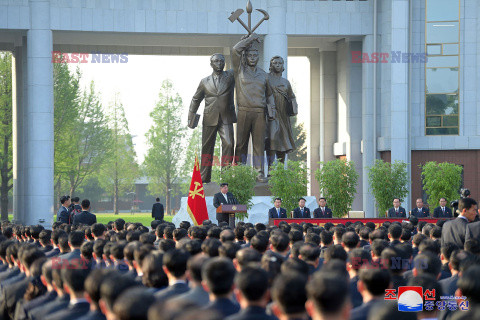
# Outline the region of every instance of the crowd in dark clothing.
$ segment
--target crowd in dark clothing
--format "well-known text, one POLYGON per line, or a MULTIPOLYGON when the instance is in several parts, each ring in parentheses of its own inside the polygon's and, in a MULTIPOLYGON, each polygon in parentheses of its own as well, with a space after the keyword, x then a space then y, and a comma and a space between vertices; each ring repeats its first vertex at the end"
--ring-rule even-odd
POLYGON ((453 220, 438 220, 436 224, 425 223, 414 216, 403 222, 386 222, 378 226, 374 222, 314 225, 307 223, 281 223, 277 226, 239 222, 233 230, 224 222, 217 225, 207 220, 200 226, 192 226, 184 220, 178 227, 168 222, 154 220, 149 228, 139 223, 126 223, 122 218, 106 224, 68 224, 57 220, 50 231, 39 225, 29 226, 2 222, 0 240, 0 319, 32 320, 55 319, 181 320, 194 319, 281 319, 355 319, 387 320, 400 319, 480 319, 480 241, 478 234, 472 233, 466 238, 466 230, 476 230, 477 205, 473 199, 459 201, 460 216, 453 220), (422 287, 429 295, 422 312, 398 312, 398 301, 390 299, 398 292, 398 288, 406 285, 422 287))

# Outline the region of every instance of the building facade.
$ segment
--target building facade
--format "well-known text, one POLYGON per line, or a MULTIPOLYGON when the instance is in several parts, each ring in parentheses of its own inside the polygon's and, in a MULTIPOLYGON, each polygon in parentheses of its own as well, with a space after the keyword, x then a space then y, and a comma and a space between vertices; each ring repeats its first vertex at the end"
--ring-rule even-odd
MULTIPOLYGON (((311 175, 319 166, 318 162, 343 157, 354 161, 360 176, 357 196, 353 205, 353 210, 365 210, 367 218, 376 215, 373 197, 369 190, 367 179, 368 169, 377 158, 407 162, 412 181, 404 206, 410 209, 414 198, 422 196, 419 165, 429 160, 454 162, 464 167, 464 183, 476 198, 479 190, 480 97, 477 93, 480 77, 477 67, 480 62, 480 2, 472 0, 252 0, 253 6, 267 11, 271 17, 255 31, 264 36, 262 61, 265 69, 271 56, 307 56, 310 62, 311 105, 308 150, 311 175)), ((0 0, 0 49, 14 51, 14 210, 16 218, 29 224, 50 223, 55 205, 53 197, 53 94, 52 51, 182 55, 209 55, 215 52, 229 53, 231 48, 245 32, 238 23, 232 23, 227 19, 235 9, 246 7, 243 0, 0 0)), ((318 196, 318 187, 312 178, 311 193, 318 196)), ((261 14, 254 10, 252 21, 261 20, 261 14)))

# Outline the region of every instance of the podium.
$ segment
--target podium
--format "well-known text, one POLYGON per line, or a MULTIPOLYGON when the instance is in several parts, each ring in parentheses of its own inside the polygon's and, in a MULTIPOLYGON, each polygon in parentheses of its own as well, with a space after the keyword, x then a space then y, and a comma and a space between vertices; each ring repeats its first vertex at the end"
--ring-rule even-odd
POLYGON ((216 213, 228 213, 229 215, 229 224, 230 228, 234 229, 235 227, 235 213, 240 212, 247 212, 247 207, 246 205, 236 204, 222 204, 216 209, 216 213))

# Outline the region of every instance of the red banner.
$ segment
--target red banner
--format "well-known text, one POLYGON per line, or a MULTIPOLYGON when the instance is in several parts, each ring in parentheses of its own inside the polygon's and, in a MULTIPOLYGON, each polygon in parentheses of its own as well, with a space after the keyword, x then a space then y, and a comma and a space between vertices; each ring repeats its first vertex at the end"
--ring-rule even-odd
MULTIPOLYGON (((364 224, 368 222, 372 222, 375 223, 376 227, 380 226, 387 221, 391 222, 395 221, 402 222, 409 222, 409 220, 405 218, 325 218, 317 219, 319 218, 307 219, 298 219, 288 218, 286 219, 270 219, 269 224, 278 226, 278 224, 282 221, 289 223, 297 223, 299 224, 303 222, 310 223, 320 226, 324 226, 328 222, 335 224, 344 224, 349 221, 353 223, 360 221, 364 224)), ((420 218, 417 220, 435 224, 440 219, 436 218, 420 218)))
POLYGON ((200 225, 204 222, 203 221, 209 219, 206 204, 204 190, 202 182, 201 175, 199 169, 199 165, 197 157, 195 157, 195 161, 189 193, 187 203, 187 211, 193 221, 195 226, 200 225))

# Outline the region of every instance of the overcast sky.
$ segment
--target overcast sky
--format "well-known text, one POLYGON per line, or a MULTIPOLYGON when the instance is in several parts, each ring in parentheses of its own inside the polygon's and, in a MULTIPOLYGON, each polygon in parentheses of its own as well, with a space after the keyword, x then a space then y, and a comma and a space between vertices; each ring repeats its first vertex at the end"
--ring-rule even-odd
MULTIPOLYGON (((118 64, 97 64, 87 63, 79 64, 82 75, 81 84, 82 88, 86 88, 93 79, 96 91, 99 95, 103 105, 113 104, 116 92, 125 109, 130 131, 133 137, 139 163, 143 161, 147 148, 145 135, 152 124, 149 114, 155 106, 162 81, 166 79, 170 79, 183 101, 185 115, 183 118, 185 125, 190 101, 201 79, 212 73, 208 56, 164 56, 142 55, 128 55, 128 63, 118 64)), ((299 121, 305 123, 305 128, 308 128, 310 101, 309 72, 309 63, 307 57, 289 57, 288 62, 288 77, 294 88, 299 106, 299 121)), ((203 102, 198 113, 203 114, 203 102)), ((78 66, 71 64, 72 69, 78 66)))

